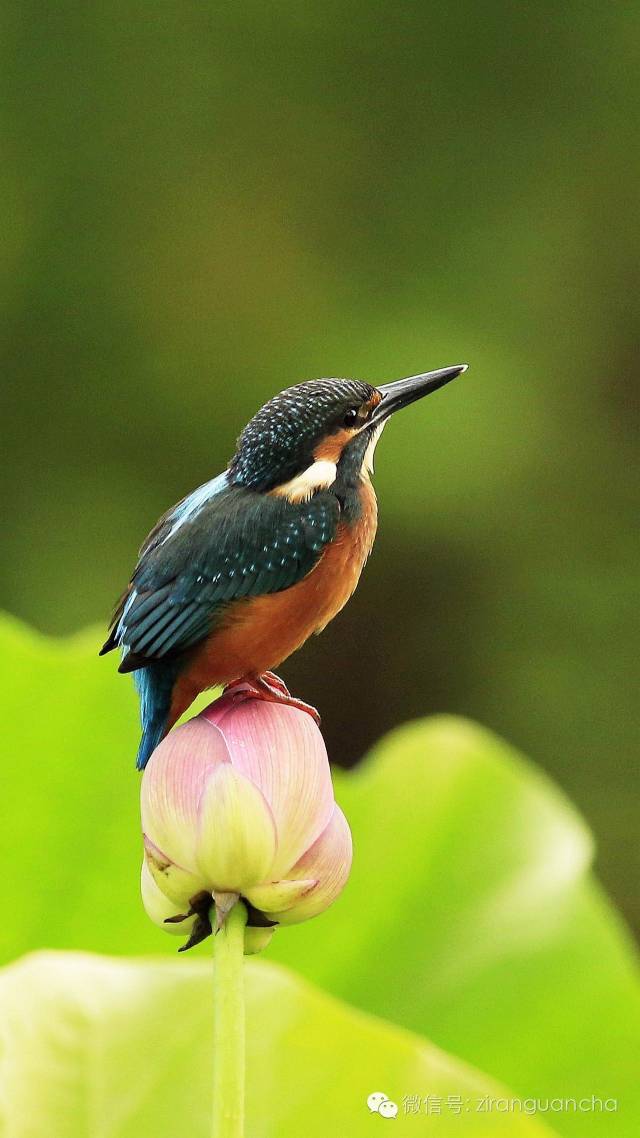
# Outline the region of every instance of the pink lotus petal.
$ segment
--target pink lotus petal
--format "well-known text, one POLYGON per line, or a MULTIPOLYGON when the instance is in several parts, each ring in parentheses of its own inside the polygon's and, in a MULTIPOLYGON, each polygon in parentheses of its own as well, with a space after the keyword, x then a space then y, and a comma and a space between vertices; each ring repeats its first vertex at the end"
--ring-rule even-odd
POLYGON ((219 697, 213 701, 200 713, 201 717, 222 729, 222 725, 228 715, 233 713, 244 699, 239 697, 239 693, 246 692, 251 698, 255 698, 255 694, 251 697, 252 689, 248 682, 247 684, 235 684, 233 690, 229 692, 225 692, 219 697))
POLYGON ((219 765, 229 761, 229 754, 223 736, 216 727, 199 718, 190 721, 170 732, 153 753, 144 773, 141 788, 142 829, 151 842, 172 861, 187 868, 193 868, 195 864, 195 844, 199 801, 208 777, 219 765))
POLYGON ((293 924, 310 918, 325 910, 341 892, 349 876, 352 859, 352 842, 349 826, 340 808, 335 804, 331 819, 324 831, 288 874, 289 879, 316 878, 319 883, 304 895, 297 904, 288 909, 270 913, 270 917, 282 924, 293 924))
POLYGON ((334 803, 331 779, 326 749, 319 729, 307 713, 291 707, 256 699, 234 700, 227 695, 207 709, 204 715, 209 722, 215 721, 224 735, 234 767, 253 781, 261 790, 269 803, 275 819, 278 836, 278 850, 273 872, 275 878, 289 877, 288 870, 323 831, 330 819, 334 803))
POLYGON ((166 919, 179 915, 186 910, 171 903, 157 886, 149 870, 147 863, 143 860, 141 876, 141 894, 144 908, 151 920, 169 933, 187 938, 192 930, 196 919, 195 915, 177 923, 165 923, 166 919))
POLYGON ((252 885, 272 875, 272 868, 277 848, 277 837, 274 819, 268 804, 258 787, 229 763, 218 764, 206 783, 198 810, 196 864, 210 890, 242 893, 252 885))
MULTIPOLYGON (((170 733, 153 754, 142 780, 141 801, 145 850, 142 884, 144 902, 150 917, 168 931, 184 935, 193 927, 194 917, 174 925, 164 925, 165 917, 187 912, 191 897, 202 891, 235 898, 239 895, 281 924, 292 924, 314 916, 330 905, 344 886, 351 866, 351 837, 345 818, 335 803, 324 741, 312 718, 298 709, 252 698, 238 699, 236 694, 222 697, 195 719, 170 733)), ((246 929, 245 952, 258 951, 272 937, 272 928, 246 929)))

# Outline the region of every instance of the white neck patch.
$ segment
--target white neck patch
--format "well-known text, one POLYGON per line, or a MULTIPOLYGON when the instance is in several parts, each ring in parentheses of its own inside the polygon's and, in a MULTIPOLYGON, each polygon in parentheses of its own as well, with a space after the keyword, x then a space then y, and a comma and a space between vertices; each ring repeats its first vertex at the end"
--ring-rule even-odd
POLYGON ((327 488, 332 485, 336 477, 336 463, 325 460, 317 460, 305 470, 287 482, 277 487, 272 491, 273 495, 286 497, 290 502, 304 502, 310 499, 316 491, 327 488))

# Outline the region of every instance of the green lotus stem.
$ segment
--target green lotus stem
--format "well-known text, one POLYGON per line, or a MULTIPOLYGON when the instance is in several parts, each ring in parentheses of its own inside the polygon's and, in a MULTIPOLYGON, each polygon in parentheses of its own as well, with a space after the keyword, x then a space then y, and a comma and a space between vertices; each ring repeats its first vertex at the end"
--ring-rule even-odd
POLYGON ((247 917, 245 905, 238 901, 229 912, 223 925, 214 938, 214 1028, 213 1125, 212 1132, 213 1138, 244 1138, 245 1067, 245 1008, 243 967, 244 953, 244 933, 247 917))

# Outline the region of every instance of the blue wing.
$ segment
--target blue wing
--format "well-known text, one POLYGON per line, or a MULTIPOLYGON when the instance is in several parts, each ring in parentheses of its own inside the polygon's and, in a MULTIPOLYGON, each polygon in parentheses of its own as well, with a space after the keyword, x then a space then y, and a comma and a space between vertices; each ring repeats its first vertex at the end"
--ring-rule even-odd
POLYGON ((142 547, 140 558, 129 587, 115 615, 111 633, 102 651, 106 652, 119 645, 124 652, 119 671, 129 671, 174 659, 208 636, 231 601, 287 589, 311 571, 336 532, 340 511, 338 499, 328 491, 316 494, 306 503, 291 503, 285 498, 264 494, 229 484, 226 474, 201 487, 161 519, 142 547))

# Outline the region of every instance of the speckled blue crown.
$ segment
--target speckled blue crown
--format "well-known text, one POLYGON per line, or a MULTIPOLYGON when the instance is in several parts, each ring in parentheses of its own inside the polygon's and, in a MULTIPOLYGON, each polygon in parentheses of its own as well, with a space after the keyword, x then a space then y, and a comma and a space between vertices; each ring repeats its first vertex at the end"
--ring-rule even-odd
POLYGON ((229 473, 232 481, 253 489, 266 490, 292 478, 313 461, 313 449, 319 440, 340 427, 346 411, 352 406, 358 406, 372 397, 376 389, 363 381, 341 379, 320 379, 298 384, 286 389, 267 402, 248 423, 239 437, 236 452, 230 464, 229 473))

